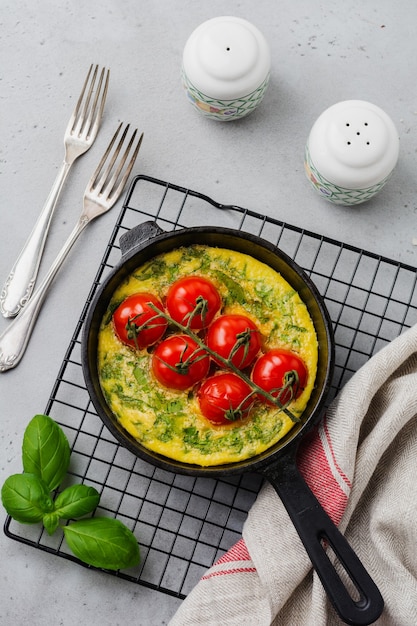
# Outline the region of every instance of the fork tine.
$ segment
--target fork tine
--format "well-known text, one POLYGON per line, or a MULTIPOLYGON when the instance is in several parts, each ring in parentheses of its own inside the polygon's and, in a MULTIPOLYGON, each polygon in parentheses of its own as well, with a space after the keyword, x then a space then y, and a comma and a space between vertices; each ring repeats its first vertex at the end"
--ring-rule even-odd
MULTIPOLYGON (((87 118, 87 114, 90 101, 93 89, 96 80, 98 69, 97 64, 94 69, 94 70, 85 102, 83 108, 82 105, 83 99, 87 86, 86 82, 83 89, 80 98, 77 103, 76 118, 77 133, 78 135, 81 131, 83 123, 87 118)), ((93 65, 91 65, 88 73, 88 77, 90 76, 93 65)))
MULTIPOLYGON (((121 167, 118 168, 117 175, 110 193, 114 194, 113 195, 113 202, 115 202, 119 196, 123 189, 130 174, 139 152, 144 135, 143 131, 138 139, 137 143, 133 151, 130 161, 127 166, 125 172, 119 182, 118 186, 114 190, 114 184, 121 172, 121 167)), ((126 150, 125 155, 123 162, 125 162, 129 152, 132 146, 137 133, 136 129, 126 150)))
POLYGON ((111 151, 116 140, 120 130, 124 122, 121 122, 118 127, 109 144, 90 180, 88 184, 88 188, 92 190, 100 186, 102 187, 104 183, 104 179, 103 176, 99 183, 97 182, 99 177, 107 158, 111 151))
POLYGON ((97 88, 95 97, 94 102, 91 109, 91 113, 89 119, 89 127, 91 124, 91 120, 94 118, 93 126, 90 132, 89 131, 87 135, 96 134, 101 120, 107 95, 109 80, 110 71, 107 69, 105 84, 101 96, 100 103, 98 107, 98 101, 100 94, 105 70, 103 67, 100 77, 99 83, 97 88))
POLYGON ((126 149, 117 165, 115 171, 113 171, 115 164, 123 145, 130 126, 128 123, 125 128, 105 170, 104 167, 115 143, 122 127, 124 123, 120 123, 114 135, 97 168, 91 178, 88 186, 89 190, 97 194, 104 196, 107 203, 112 206, 118 198, 123 188, 132 169, 139 151, 143 138, 143 132, 139 137, 135 146, 129 162, 122 176, 121 175, 136 138, 137 132, 137 128, 133 132, 126 149))
MULTIPOLYGON (((78 99, 75 107, 70 119, 68 123, 67 132, 73 132, 75 128, 75 124, 78 118, 81 107, 82 102, 88 85, 91 73, 93 69, 93 64, 91 64, 86 78, 84 82, 82 90, 78 99)), ((98 66, 95 67, 95 73, 97 72, 98 66)))
POLYGON ((72 115, 68 124, 67 131, 72 135, 80 136, 83 132, 87 132, 87 137, 94 136, 97 132, 101 119, 107 94, 110 70, 107 70, 103 91, 102 89, 105 72, 105 68, 102 68, 99 79, 94 98, 92 102, 92 95, 96 83, 99 66, 91 64, 81 92, 72 115), (99 98, 101 98, 99 107, 98 104, 99 98))
POLYGON ((127 133, 129 129, 129 123, 123 132, 118 144, 115 150, 105 171, 103 172, 101 171, 107 159, 116 140, 120 130, 123 125, 123 121, 119 126, 108 147, 96 171, 97 176, 93 178, 97 180, 100 173, 101 173, 101 177, 98 182, 94 184, 94 188, 97 193, 101 193, 107 178, 113 166, 120 151, 125 138, 127 133))
MULTIPOLYGON (((107 188, 110 196, 113 192, 118 196, 118 186, 115 190, 114 188, 124 167, 130 151, 136 137, 138 131, 135 129, 130 140, 125 152, 120 160, 119 164, 116 170, 110 179, 107 184, 107 188)), ((119 186, 123 187, 124 183, 128 176, 133 165, 135 159, 140 147, 143 137, 143 132, 142 135, 139 139, 138 144, 133 155, 133 162, 131 160, 122 179, 119 184, 119 186)), ((121 139, 119 146, 121 149, 122 141, 121 139)), ((126 130, 130 127, 128 126, 126 130)))

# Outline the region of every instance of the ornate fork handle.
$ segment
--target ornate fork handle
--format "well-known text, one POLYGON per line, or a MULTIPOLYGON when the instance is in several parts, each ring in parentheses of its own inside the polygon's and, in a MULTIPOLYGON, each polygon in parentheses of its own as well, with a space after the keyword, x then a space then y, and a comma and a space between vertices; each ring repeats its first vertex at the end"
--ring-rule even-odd
POLYGON ((25 306, 31 295, 37 276, 41 258, 57 200, 72 164, 64 160, 59 171, 45 204, 37 220, 35 225, 5 282, 0 298, 0 310, 4 317, 14 317, 25 306))
POLYGON ((16 366, 22 358, 31 335, 32 331, 48 290, 57 273, 77 239, 89 222, 89 218, 83 214, 79 219, 75 227, 64 245, 41 283, 16 319, 12 321, 0 337, 0 371, 3 372, 16 366))

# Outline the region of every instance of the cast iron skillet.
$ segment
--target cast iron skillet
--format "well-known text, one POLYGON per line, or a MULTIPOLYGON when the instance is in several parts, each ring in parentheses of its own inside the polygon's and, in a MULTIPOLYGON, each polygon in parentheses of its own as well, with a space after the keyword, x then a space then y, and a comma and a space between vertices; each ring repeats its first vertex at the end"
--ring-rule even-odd
POLYGON ((248 471, 260 473, 269 480, 281 498, 332 603, 341 618, 348 624, 372 624, 383 611, 383 599, 377 587, 348 543, 324 511, 298 471, 295 456, 300 439, 321 417, 332 377, 334 360, 334 343, 330 318, 320 295, 308 277, 289 257, 268 242, 258 237, 235 230, 218 227, 195 227, 167 233, 161 230, 155 222, 145 222, 124 234, 120 240, 122 258, 98 290, 88 311, 82 339, 82 365, 88 391, 99 416, 118 441, 138 457, 166 470, 196 476, 224 476, 248 471), (319 360, 316 384, 302 419, 282 440, 259 456, 240 462, 207 468, 175 461, 146 449, 119 425, 106 403, 100 387, 97 368, 97 339, 100 323, 113 293, 123 280, 135 269, 158 254, 196 243, 221 247, 247 253, 274 268, 298 291, 314 322, 319 344, 319 360), (329 544, 356 589, 355 597, 351 596, 323 548, 323 543, 329 544))

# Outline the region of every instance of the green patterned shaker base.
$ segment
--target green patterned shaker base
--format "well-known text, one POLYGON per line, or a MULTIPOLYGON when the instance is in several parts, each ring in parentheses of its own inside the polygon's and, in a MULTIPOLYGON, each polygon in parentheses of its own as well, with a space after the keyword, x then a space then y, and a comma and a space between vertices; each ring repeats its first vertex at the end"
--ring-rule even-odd
POLYGON ((212 119, 223 121, 232 121, 244 117, 255 109, 264 97, 269 81, 269 74, 265 79, 261 85, 253 92, 243 97, 232 100, 221 100, 210 98, 197 89, 189 80, 184 71, 182 71, 182 77, 183 85, 189 100, 194 107, 202 114, 212 119))
POLYGON ((390 177, 391 173, 384 179, 380 182, 372 186, 362 189, 350 189, 338 186, 330 182, 318 172, 311 160, 310 154, 307 146, 305 150, 305 158, 304 163, 306 174, 310 182, 317 191, 330 202, 340 205, 356 205, 364 202, 368 200, 381 190, 390 177))

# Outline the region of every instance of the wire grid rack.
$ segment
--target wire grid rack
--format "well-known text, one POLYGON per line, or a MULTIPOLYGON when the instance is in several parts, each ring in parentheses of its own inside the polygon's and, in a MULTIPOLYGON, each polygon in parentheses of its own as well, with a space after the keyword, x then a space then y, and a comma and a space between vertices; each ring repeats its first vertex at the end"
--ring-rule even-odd
MULTIPOLYGON (((132 183, 106 249, 88 298, 64 358, 45 411, 62 426, 70 441, 72 452, 68 484, 82 481, 97 488, 102 495, 97 514, 118 518, 134 531, 141 548, 141 563, 137 568, 107 573, 181 598, 185 597, 209 566, 239 539, 245 518, 261 487, 262 480, 258 475, 246 474, 219 479, 190 477, 171 473, 154 467, 137 458, 117 443, 96 414, 88 395, 82 374, 80 345, 83 322, 89 305, 99 284, 120 259, 119 237, 125 232, 143 221, 154 220, 166 231, 192 226, 218 224, 259 235, 284 251, 302 267, 315 283, 325 300, 334 326, 336 347, 336 364, 329 402, 359 367, 381 348, 417 321, 417 272, 414 268, 290 225, 237 206, 223 205, 200 193, 146 176, 137 176, 132 183)), ((60 533, 50 536, 38 526, 20 525, 7 517, 4 529, 8 537, 83 565, 69 552, 60 533)))

